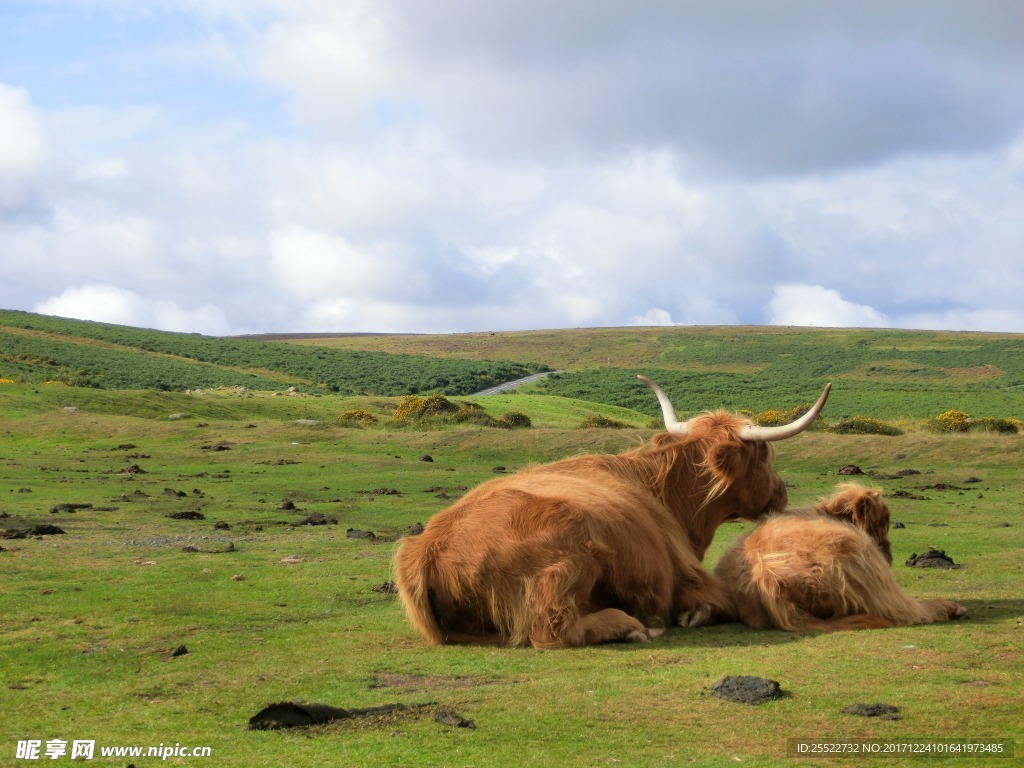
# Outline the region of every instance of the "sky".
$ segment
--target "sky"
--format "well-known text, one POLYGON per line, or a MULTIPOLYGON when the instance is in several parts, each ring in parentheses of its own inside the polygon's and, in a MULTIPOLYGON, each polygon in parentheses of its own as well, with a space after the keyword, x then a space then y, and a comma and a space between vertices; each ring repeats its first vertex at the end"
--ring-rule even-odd
POLYGON ((1019 0, 889 0, 830 3, 817 0, 365 0, 0 0, 0 308, 211 335, 275 332, 468 332, 605 326, 780 325, 938 329, 1024 333, 1024 6, 1019 0))

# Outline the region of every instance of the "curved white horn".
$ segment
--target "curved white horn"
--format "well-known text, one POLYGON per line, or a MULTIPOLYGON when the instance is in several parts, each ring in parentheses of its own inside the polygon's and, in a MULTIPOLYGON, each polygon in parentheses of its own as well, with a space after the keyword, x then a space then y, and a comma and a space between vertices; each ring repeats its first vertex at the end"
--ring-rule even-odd
POLYGON ((689 430, 689 422, 679 422, 674 409, 668 397, 655 382, 642 375, 638 375, 638 378, 643 381, 653 390, 657 397, 661 406, 665 423, 666 431, 676 434, 683 435, 687 434, 689 430))
POLYGON ((766 442, 782 440, 794 436, 807 429, 816 418, 824 406, 831 388, 831 383, 828 383, 814 406, 806 413, 798 419, 786 425, 774 427, 766 427, 750 425, 741 430, 740 437, 745 441, 762 441, 766 442))

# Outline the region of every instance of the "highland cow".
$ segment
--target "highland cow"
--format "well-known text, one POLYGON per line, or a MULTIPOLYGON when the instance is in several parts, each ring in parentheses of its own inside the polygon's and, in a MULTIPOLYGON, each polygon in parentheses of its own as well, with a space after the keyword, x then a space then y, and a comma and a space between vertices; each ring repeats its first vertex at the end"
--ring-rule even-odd
POLYGON ((587 455, 538 466, 486 482, 431 519, 421 534, 403 539, 395 558, 396 586, 410 621, 429 643, 496 643, 549 648, 615 641, 647 642, 669 625, 698 626, 731 617, 732 600, 717 579, 702 566, 702 558, 719 525, 729 518, 756 519, 786 506, 787 489, 774 468, 772 441, 788 438, 806 429, 823 407, 829 388, 803 417, 785 427, 759 428, 745 419, 723 412, 705 414, 680 424, 666 395, 652 382, 640 376, 657 393, 668 432, 657 434, 650 444, 620 455, 587 455))

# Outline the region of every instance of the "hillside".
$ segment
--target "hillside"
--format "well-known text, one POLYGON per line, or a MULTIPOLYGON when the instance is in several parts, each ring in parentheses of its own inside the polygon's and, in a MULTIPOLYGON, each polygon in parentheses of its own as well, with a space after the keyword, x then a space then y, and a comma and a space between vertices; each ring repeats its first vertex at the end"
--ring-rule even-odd
POLYGON ((507 359, 530 359, 566 373, 552 376, 525 391, 593 400, 654 414, 658 411, 647 388, 636 381, 634 373, 644 373, 663 384, 681 414, 720 408, 739 410, 787 409, 813 401, 829 380, 835 385, 827 409, 832 420, 861 415, 892 419, 923 419, 953 408, 980 417, 1021 418, 1024 414, 1024 335, 1008 334, 856 329, 733 327, 689 327, 611 328, 435 335, 291 337, 296 346, 315 346, 341 350, 390 351, 479 361, 497 355, 507 359))
POLYGON ((617 328, 431 335, 278 335, 265 337, 221 338, 154 331, 0 310, 0 379, 38 383, 53 381, 89 388, 178 391, 226 386, 275 391, 292 386, 322 394, 393 396, 437 392, 458 397, 541 370, 563 370, 522 392, 603 403, 654 416, 659 411, 650 391, 635 378, 641 372, 655 379, 668 391, 681 415, 717 408, 761 412, 771 409, 787 410, 813 401, 827 381, 835 384, 826 415, 833 421, 859 415, 888 419, 926 419, 953 408, 975 417, 1022 418, 1024 414, 1024 335, 915 331, 757 327, 689 327, 617 328))
POLYGON ((545 369, 541 365, 504 362, 499 360, 471 361, 412 354, 354 351, 156 331, 0 310, 0 377, 29 382, 55 381, 75 386, 109 389, 141 389, 174 390, 235 386, 266 390, 295 386, 330 393, 392 395, 436 391, 452 395, 466 394, 545 369))

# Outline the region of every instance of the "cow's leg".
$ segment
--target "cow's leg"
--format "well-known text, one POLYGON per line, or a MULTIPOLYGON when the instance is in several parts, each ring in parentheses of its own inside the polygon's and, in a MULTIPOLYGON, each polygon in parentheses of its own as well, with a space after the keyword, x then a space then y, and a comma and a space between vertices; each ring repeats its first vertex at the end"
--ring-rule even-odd
POLYGON ((677 624, 682 627, 697 627, 731 620, 735 614, 733 602, 719 580, 702 569, 691 571, 691 577, 683 587, 683 592, 676 600, 680 610, 677 616, 677 624))
POLYGON ((637 619, 618 609, 606 609, 586 613, 598 574, 597 565, 588 559, 582 558, 570 561, 562 561, 544 569, 533 584, 530 596, 535 619, 529 636, 530 644, 537 648, 553 648, 618 641, 646 642, 658 634, 656 630, 650 631, 637 619))

